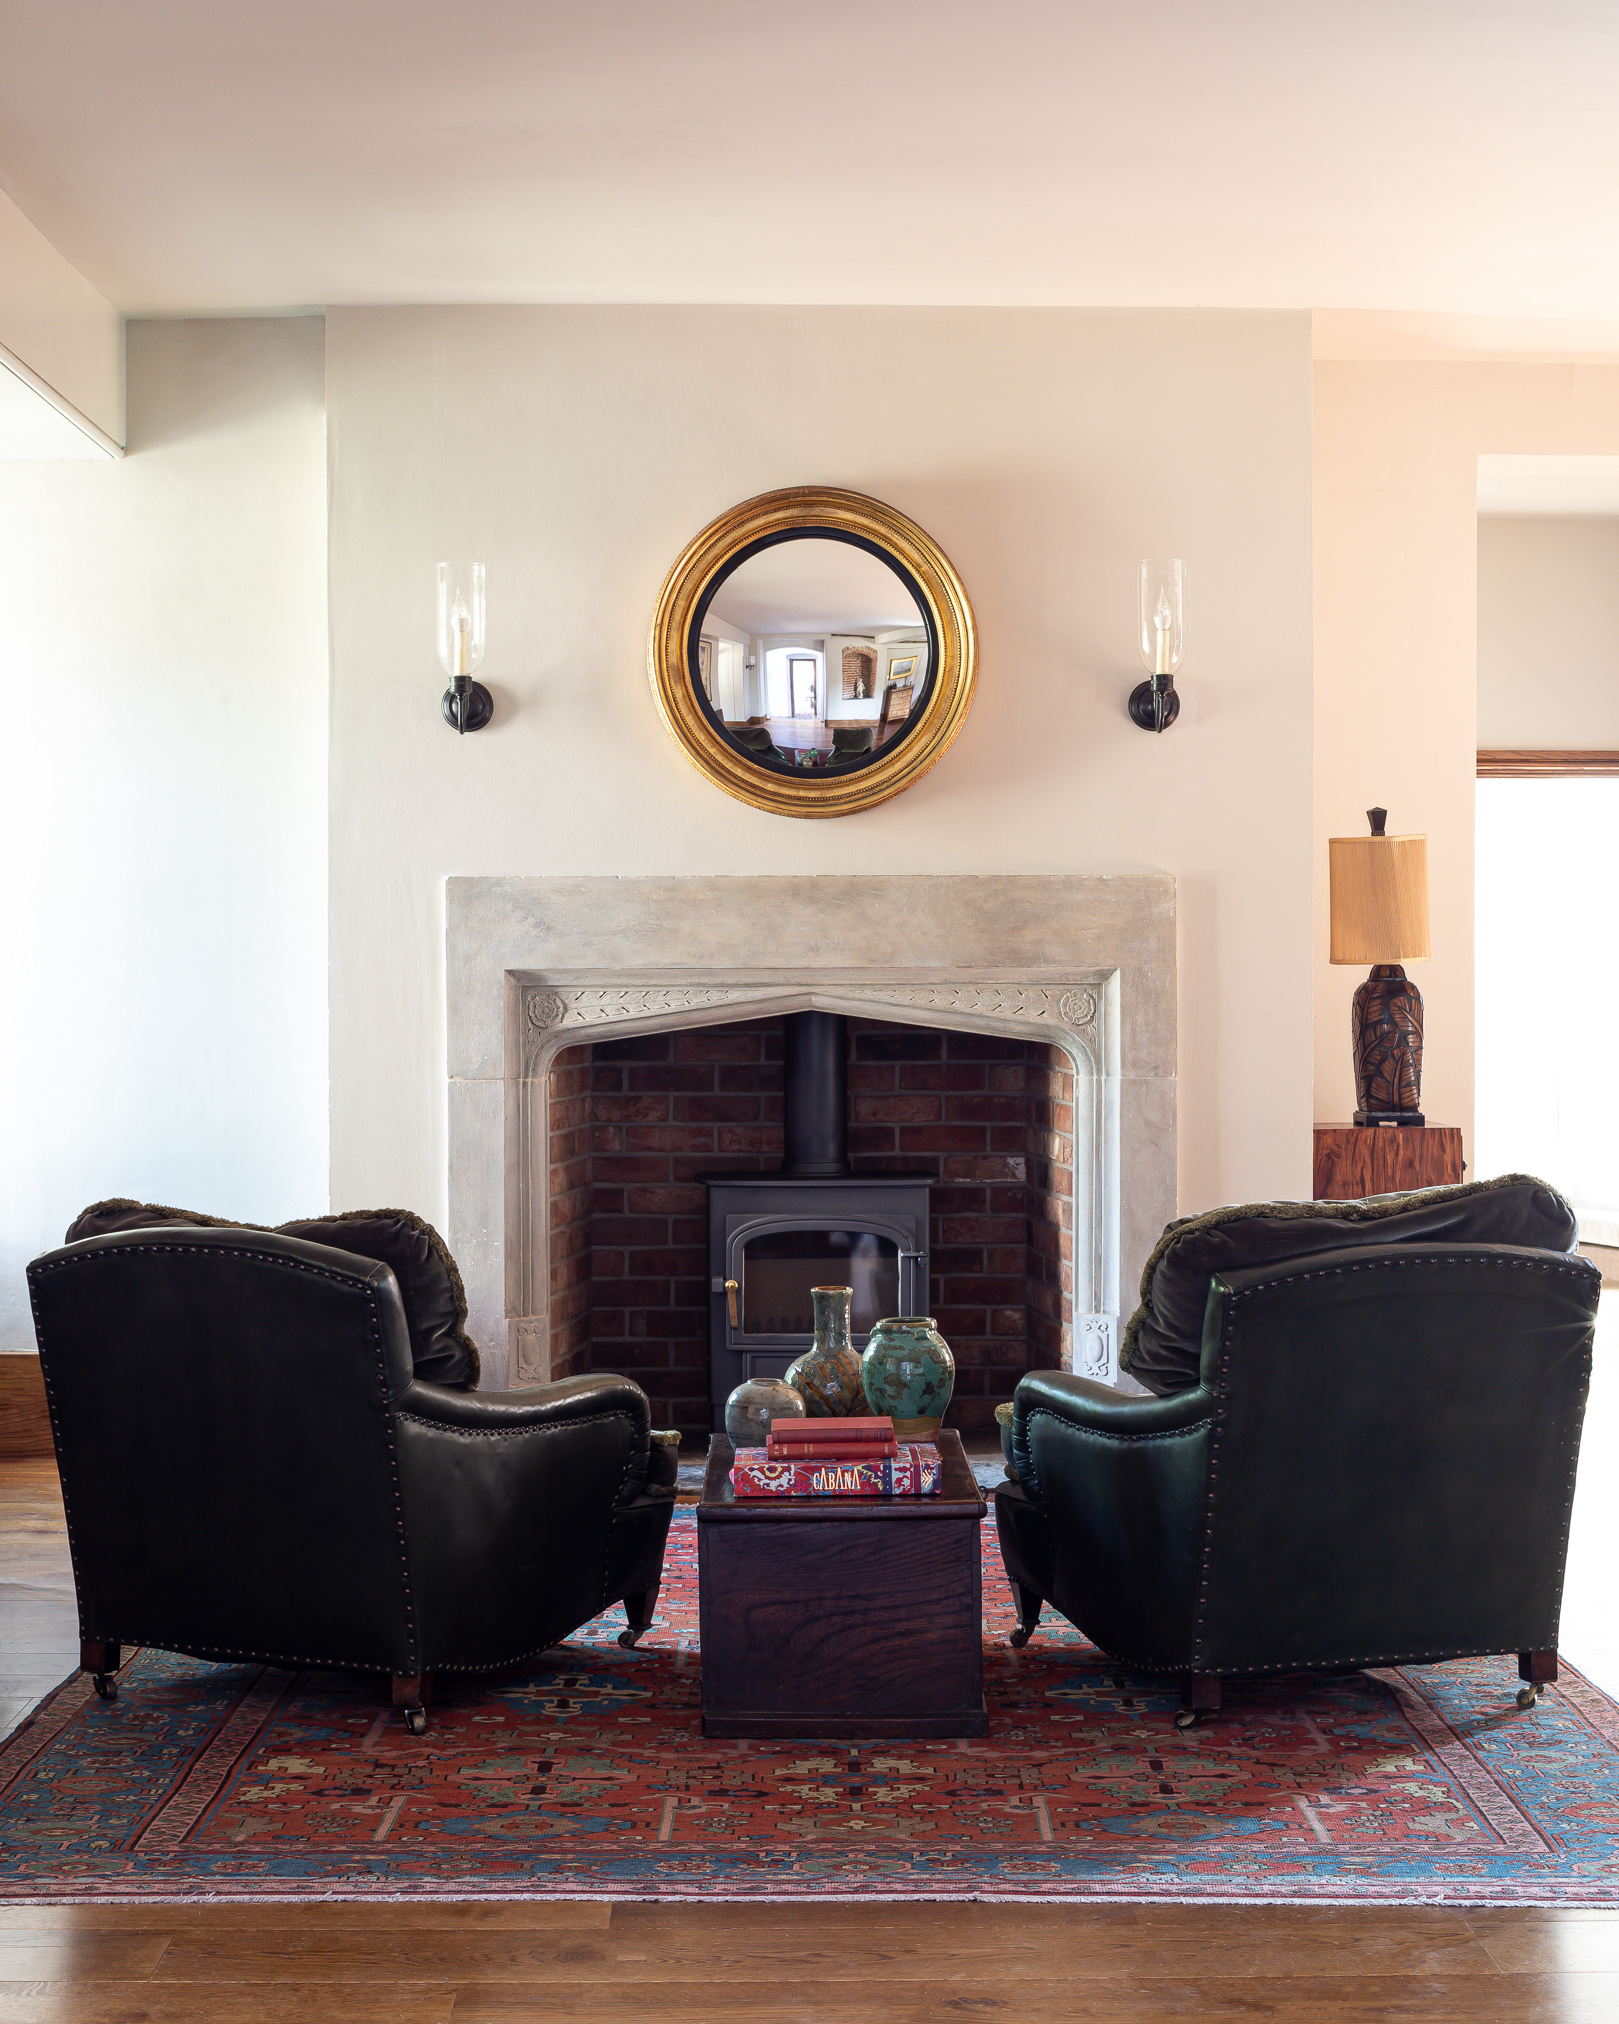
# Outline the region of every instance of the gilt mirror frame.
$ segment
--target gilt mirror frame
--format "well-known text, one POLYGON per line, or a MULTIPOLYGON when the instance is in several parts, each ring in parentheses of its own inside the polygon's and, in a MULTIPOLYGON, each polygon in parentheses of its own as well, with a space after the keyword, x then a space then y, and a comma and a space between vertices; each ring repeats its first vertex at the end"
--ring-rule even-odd
POLYGON ((649 679, 667 728, 696 768, 720 789, 753 807, 786 816, 829 819, 877 806, 910 787, 937 763, 958 734, 973 699, 978 645, 972 609, 960 577, 937 544, 908 517, 877 499, 834 488, 806 486, 774 491, 745 501, 716 518, 692 540, 671 569, 660 591, 649 634, 649 679), (914 595, 928 637, 930 666, 920 702, 895 739, 851 764, 797 773, 765 762, 732 736, 702 693, 696 670, 702 622, 722 581, 749 556, 785 540, 819 537, 849 542, 886 561, 914 595))

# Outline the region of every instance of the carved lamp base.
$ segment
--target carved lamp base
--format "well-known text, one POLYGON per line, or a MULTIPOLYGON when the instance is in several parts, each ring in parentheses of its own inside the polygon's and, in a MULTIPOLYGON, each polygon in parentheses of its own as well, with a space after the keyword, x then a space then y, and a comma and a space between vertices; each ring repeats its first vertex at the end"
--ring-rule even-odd
POLYGON ((1352 1032, 1357 1100, 1355 1125, 1424 1125, 1420 1099, 1423 1046, 1423 1004, 1420 992, 1397 963, 1375 965, 1353 997, 1352 1032))

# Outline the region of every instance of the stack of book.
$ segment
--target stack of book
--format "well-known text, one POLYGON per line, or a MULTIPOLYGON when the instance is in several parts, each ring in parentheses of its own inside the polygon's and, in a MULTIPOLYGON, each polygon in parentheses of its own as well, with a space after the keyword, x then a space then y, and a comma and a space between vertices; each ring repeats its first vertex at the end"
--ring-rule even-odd
POLYGON ((891 1415, 859 1417, 824 1417, 780 1420, 772 1423, 767 1434, 767 1458, 774 1460, 848 1460, 871 1461, 897 1458, 897 1437, 891 1415))
POLYGON ((731 1472, 733 1492, 738 1498, 781 1496, 875 1497, 939 1495, 942 1469, 938 1448, 931 1444, 899 1444, 891 1416, 873 1417, 824 1417, 777 1421, 771 1426, 762 1458, 756 1450, 742 1450, 736 1458, 731 1472))

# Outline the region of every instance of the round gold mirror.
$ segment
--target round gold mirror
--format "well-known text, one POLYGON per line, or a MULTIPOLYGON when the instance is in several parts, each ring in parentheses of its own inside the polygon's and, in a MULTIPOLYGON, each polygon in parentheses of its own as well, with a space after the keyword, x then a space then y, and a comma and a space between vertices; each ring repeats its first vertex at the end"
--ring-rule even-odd
POLYGON ((965 589, 942 550, 913 521, 877 500, 830 488, 803 487, 766 494, 735 507, 705 528, 677 559, 660 592, 649 639, 649 675, 667 727, 694 764, 716 785, 753 806, 789 816, 832 817, 871 807, 903 791, 936 763, 959 731, 972 699, 976 668, 976 631, 965 589))

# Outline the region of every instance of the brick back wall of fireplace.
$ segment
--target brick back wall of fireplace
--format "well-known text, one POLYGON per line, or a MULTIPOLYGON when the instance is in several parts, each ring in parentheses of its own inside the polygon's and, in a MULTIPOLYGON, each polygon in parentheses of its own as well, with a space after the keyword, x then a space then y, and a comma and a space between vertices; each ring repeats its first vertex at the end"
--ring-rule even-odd
MULTIPOLYGON (((621 1369, 649 1393, 656 1423, 707 1429, 708 1290, 706 1174, 775 1170, 782 1157, 782 1025, 779 1018, 572 1046, 556 1056, 550 1074, 551 1355, 553 1375, 621 1369)), ((986 1428, 1024 1369, 1060 1367, 1072 1324, 1072 1070, 1062 1050, 1044 1043, 854 1019, 849 1020, 849 1151, 854 1170, 915 1172, 933 1181, 931 1241, 932 1309, 957 1358, 957 1382, 949 1422, 963 1428, 986 1428)))

